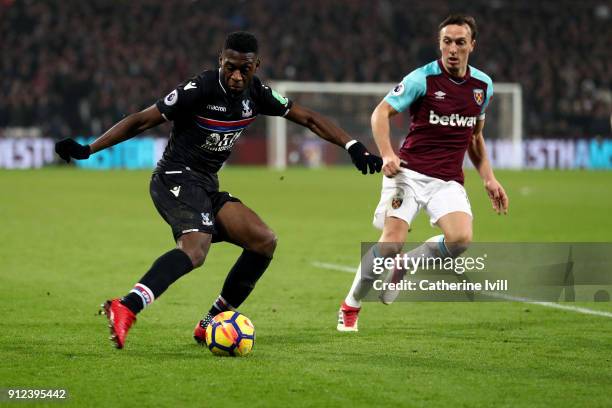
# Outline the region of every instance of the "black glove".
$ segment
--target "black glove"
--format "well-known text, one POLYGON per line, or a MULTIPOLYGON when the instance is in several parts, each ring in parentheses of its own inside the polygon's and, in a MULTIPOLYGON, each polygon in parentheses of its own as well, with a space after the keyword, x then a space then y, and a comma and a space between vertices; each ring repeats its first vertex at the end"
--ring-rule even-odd
POLYGON ((71 138, 66 138, 61 140, 55 144, 55 152, 64 160, 69 163, 72 157, 79 160, 90 158, 91 150, 89 145, 82 145, 77 142, 71 138))
POLYGON ((368 168, 370 174, 381 171, 383 160, 378 156, 370 154, 366 148, 361 142, 357 141, 357 142, 352 144, 349 148, 348 151, 354 164, 364 175, 368 173, 368 168))

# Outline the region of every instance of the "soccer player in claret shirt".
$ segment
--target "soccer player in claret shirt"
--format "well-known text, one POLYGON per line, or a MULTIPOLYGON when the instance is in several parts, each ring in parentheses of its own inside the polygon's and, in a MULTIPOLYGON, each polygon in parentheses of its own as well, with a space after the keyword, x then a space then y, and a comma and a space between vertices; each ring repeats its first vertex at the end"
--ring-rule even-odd
MULTIPOLYGON (((443 233, 430 239, 422 245, 405 254, 409 257, 456 257, 466 250, 472 239, 472 211, 463 184, 464 180, 462 165, 466 151, 482 179, 493 208, 497 213, 507 213, 508 199, 503 187, 496 179, 487 156, 483 135, 485 111, 493 93, 492 79, 483 72, 468 65, 469 56, 476 44, 477 30, 475 21, 471 16, 451 15, 439 25, 439 46, 441 58, 412 71, 395 88, 391 90, 375 109, 371 117, 372 131, 383 160, 383 180, 381 197, 374 215, 374 225, 383 231, 380 239, 363 257, 352 286, 340 308, 337 329, 341 331, 357 331, 361 301, 372 287, 373 281, 378 278, 373 274, 373 258, 378 257, 393 257, 401 251, 412 221, 421 208, 427 212, 431 225, 439 227, 443 233), (409 132, 397 156, 391 145, 389 119, 396 114, 409 109, 411 120, 409 132)), ((391 303, 397 295, 396 291, 382 294, 381 299, 384 303, 391 303)), ((399 281, 405 271, 393 270, 390 281, 399 281)))
POLYGON ((92 154, 126 140, 165 121, 173 121, 173 127, 167 147, 153 174, 150 185, 150 194, 159 213, 170 226, 177 246, 158 258, 147 272, 125 296, 108 301, 103 305, 111 330, 111 339, 119 349, 124 346, 126 336, 138 313, 165 292, 172 283, 193 269, 202 266, 212 242, 226 241, 243 248, 243 252, 229 272, 218 298, 195 328, 194 339, 203 344, 206 327, 215 314, 239 307, 249 295, 271 261, 276 245, 276 236, 258 216, 238 199, 219 189, 217 173, 230 154, 232 148, 242 133, 259 115, 282 116, 309 129, 325 140, 347 149, 355 165, 363 174, 379 172, 383 163, 380 157, 369 154, 365 147, 323 116, 292 102, 265 85, 254 75, 260 65, 257 39, 248 32, 235 32, 228 35, 219 59, 220 68, 206 71, 186 81, 147 109, 126 117, 89 145, 84 146, 71 139, 64 139, 56 144, 56 151, 63 160, 86 159, 92 154))

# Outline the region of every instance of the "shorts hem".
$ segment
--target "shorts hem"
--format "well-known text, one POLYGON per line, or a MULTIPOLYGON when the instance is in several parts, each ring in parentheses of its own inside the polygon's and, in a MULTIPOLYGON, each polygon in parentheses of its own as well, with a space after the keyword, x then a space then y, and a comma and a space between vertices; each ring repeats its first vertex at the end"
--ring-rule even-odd
POLYGON ((472 220, 474 218, 472 213, 463 209, 453 209, 437 216, 436 218, 431 217, 430 220, 430 224, 433 228, 436 224, 440 218, 444 217, 444 216, 454 212, 461 212, 469 215, 472 220))
POLYGON ((409 228, 414 218, 413 216, 412 219, 407 219, 410 217, 404 217, 399 214, 389 214, 386 212, 381 212, 379 213, 375 213, 374 218, 372 223, 374 227, 380 230, 384 230, 384 222, 386 218, 391 217, 399 219, 404 221, 408 224, 409 228), (382 224, 379 226, 377 223, 379 214, 382 218, 382 224))

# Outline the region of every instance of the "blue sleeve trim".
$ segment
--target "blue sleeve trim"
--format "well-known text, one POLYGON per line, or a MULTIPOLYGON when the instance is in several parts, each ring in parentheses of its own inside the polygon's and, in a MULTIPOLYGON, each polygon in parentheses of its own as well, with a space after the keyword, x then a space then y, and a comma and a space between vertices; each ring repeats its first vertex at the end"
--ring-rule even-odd
POLYGON ((408 108, 412 103, 426 94, 427 82, 427 76, 434 75, 441 73, 437 61, 434 61, 413 71, 404 77, 402 81, 385 96, 384 100, 398 112, 402 112, 408 108))
POLYGON ((471 76, 483 82, 487 85, 486 95, 485 96, 485 100, 482 106, 481 115, 485 115, 484 114, 493 95, 494 90, 493 81, 488 75, 481 71, 475 68, 470 66, 471 76))

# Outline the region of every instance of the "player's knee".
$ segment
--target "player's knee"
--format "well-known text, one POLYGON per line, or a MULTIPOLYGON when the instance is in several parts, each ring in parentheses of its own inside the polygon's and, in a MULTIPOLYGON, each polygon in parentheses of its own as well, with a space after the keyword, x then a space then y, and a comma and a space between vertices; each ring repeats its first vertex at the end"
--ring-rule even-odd
POLYGON ((459 231, 454 231, 449 233, 445 233, 445 243, 451 253, 455 256, 459 255, 467 250, 472 241, 472 230, 461 230, 459 231))
POLYGON ((185 252, 190 259, 194 268, 197 268, 203 265, 210 246, 211 238, 210 234, 200 234, 193 233, 182 236, 177 243, 179 248, 184 252, 185 252))
POLYGON ((203 265, 206 258, 206 254, 208 254, 208 250, 210 247, 210 236, 208 236, 203 239, 193 239, 193 237, 185 238, 181 238, 178 243, 178 247, 187 254, 194 268, 198 268, 203 265))
POLYGON ((403 246, 403 242, 379 242, 377 246, 378 252, 376 255, 380 257, 392 257, 398 254, 402 251, 403 246))
POLYGON ((272 258, 276 248, 278 239, 277 238, 273 231, 268 229, 260 233, 256 241, 251 244, 249 249, 252 251, 265 256, 269 258, 272 258))
POLYGON ((392 229, 386 229, 383 233, 380 239, 378 244, 378 248, 380 253, 379 256, 387 257, 394 256, 402 251, 406 236, 406 234, 404 231, 392 229))
POLYGON ((392 217, 386 217, 382 234, 379 240, 379 245, 383 256, 392 256, 398 253, 402 250, 409 228, 409 224, 400 219, 392 217))
POLYGON ((206 257, 206 252, 201 248, 191 248, 189 249, 183 249, 188 256, 190 258, 194 268, 197 268, 203 265, 204 262, 206 257))

